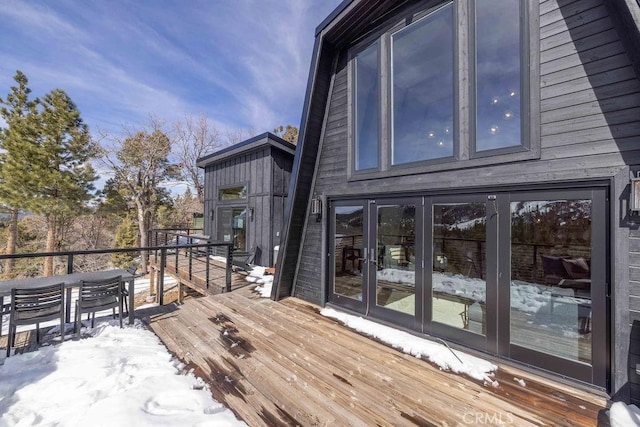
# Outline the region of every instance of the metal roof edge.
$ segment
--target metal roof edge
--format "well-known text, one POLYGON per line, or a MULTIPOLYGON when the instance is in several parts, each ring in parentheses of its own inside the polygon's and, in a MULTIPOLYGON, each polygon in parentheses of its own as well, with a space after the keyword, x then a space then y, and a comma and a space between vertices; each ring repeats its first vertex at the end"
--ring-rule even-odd
POLYGON ((267 145, 271 145, 294 156, 296 147, 295 145, 285 140, 270 132, 265 132, 246 140, 222 149, 200 158, 196 160, 196 165, 202 168, 214 163, 245 152, 251 150, 267 145))

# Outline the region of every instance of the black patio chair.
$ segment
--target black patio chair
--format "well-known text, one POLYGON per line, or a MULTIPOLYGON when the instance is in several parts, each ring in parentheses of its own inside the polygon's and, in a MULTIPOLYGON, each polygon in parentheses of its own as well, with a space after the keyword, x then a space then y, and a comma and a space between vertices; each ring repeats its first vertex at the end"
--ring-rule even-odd
POLYGON ((75 316, 77 337, 80 337, 81 329, 81 319, 82 313, 91 313, 91 328, 95 327, 95 313, 104 310, 113 309, 115 314, 115 308, 118 307, 119 320, 121 329, 123 325, 122 320, 123 309, 122 311, 122 284, 121 275, 102 280, 88 281, 81 281, 77 302, 76 300, 76 311, 75 316))
POLYGON ((7 345, 7 357, 9 357, 11 347, 15 345, 15 337, 18 325, 23 325, 36 324, 36 340, 39 345, 40 341, 40 334, 39 325, 43 322, 60 319, 60 328, 61 340, 64 340, 65 325, 64 310, 64 283, 29 289, 12 289, 11 294, 10 316, 9 321, 9 331, 7 345))

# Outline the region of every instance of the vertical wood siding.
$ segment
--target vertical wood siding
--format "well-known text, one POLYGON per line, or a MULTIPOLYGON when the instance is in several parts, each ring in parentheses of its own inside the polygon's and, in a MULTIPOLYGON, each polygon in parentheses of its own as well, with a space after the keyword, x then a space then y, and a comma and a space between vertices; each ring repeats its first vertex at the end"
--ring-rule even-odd
POLYGON ((273 200, 276 195, 280 204, 286 192, 291 173, 291 167, 293 160, 291 155, 280 150, 273 149, 270 145, 260 149, 248 152, 206 167, 205 172, 205 198, 204 202, 205 216, 205 233, 210 235, 212 239, 218 239, 217 232, 218 210, 221 207, 239 206, 253 208, 253 220, 247 215, 247 250, 258 247, 261 255, 255 260, 255 264, 264 265, 271 264, 273 257, 274 236, 276 231, 280 234, 282 222, 283 208, 279 206, 279 219, 274 217, 273 200), (218 191, 220 187, 248 185, 248 200, 228 201, 218 201, 218 191), (211 217, 211 211, 215 213, 212 221, 211 217))

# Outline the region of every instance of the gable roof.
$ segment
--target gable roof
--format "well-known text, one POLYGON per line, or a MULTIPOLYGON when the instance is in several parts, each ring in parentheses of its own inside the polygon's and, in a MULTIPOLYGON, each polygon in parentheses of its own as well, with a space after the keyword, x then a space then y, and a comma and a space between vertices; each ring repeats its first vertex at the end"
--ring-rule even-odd
MULTIPOLYGON (((409 0, 344 0, 316 29, 316 34, 299 133, 298 145, 294 162, 289 195, 285 209, 285 220, 277 263, 279 267, 276 271, 271 298, 278 299, 291 294, 300 250, 305 219, 312 195, 312 185, 328 100, 332 89, 332 75, 335 68, 335 54, 342 48, 357 41, 365 35, 382 24, 389 15, 414 7, 417 2, 409 0)), ((621 36, 638 76, 640 75, 640 0, 604 0, 622 33, 621 36)))
POLYGON ((269 132, 264 133, 256 136, 213 153, 197 159, 196 164, 199 168, 204 168, 212 164, 217 163, 247 152, 261 148, 268 145, 290 154, 293 156, 296 149, 295 145, 269 132))

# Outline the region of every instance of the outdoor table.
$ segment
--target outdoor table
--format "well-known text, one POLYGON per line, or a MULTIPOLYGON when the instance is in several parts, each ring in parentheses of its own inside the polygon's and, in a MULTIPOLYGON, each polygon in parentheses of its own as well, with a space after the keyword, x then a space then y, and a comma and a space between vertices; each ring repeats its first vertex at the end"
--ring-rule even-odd
POLYGON ((29 278, 0 281, 0 308, 4 302, 4 297, 11 296, 11 289, 28 289, 63 283, 66 290, 66 308, 65 319, 68 324, 70 322, 71 300, 71 292, 73 288, 79 288, 81 281, 89 281, 102 280, 117 276, 120 276, 123 281, 128 283, 129 303, 129 324, 133 324, 134 320, 134 275, 125 269, 114 269, 101 271, 77 273, 44 277, 29 278))

